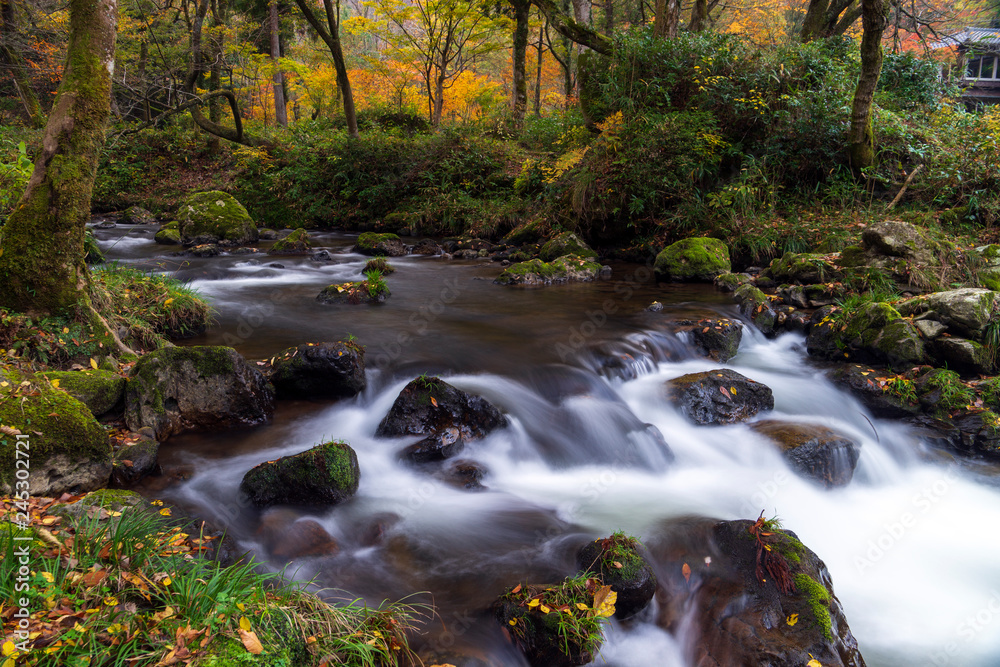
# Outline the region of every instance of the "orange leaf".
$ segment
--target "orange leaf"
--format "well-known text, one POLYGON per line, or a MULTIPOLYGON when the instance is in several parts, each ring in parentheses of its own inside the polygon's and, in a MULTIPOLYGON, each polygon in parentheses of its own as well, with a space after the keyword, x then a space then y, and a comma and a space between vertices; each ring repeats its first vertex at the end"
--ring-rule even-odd
POLYGON ((263 652, 263 648, 255 632, 251 631, 249 632, 238 627, 240 638, 244 646, 250 654, 258 655, 263 652))
POLYGON ((438 404, 435 398, 431 396, 430 400, 432 404, 434 407, 438 407, 438 404))
POLYGON ((682 567, 682 573, 686 581, 689 582, 691 574, 691 570, 690 566, 685 562, 682 567))

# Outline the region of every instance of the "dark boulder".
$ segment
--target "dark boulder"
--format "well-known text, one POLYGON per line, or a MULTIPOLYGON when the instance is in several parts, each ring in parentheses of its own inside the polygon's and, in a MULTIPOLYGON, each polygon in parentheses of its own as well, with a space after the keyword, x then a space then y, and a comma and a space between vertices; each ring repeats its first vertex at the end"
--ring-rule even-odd
POLYGON ((734 299, 739 305, 740 313, 749 320, 765 335, 771 337, 775 336, 778 331, 777 314, 771 301, 763 292, 752 284, 748 283, 737 288, 734 294, 734 299))
POLYGON ((364 349, 354 343, 338 341, 303 345, 285 350, 274 358, 270 379, 278 398, 336 398, 353 396, 364 390, 366 385, 364 349))
POLYGON ((720 363, 725 363, 736 355, 742 338, 743 328, 742 323, 726 318, 708 318, 696 322, 684 321, 678 322, 677 332, 684 332, 697 353, 720 363))
POLYGON ((776 420, 763 420, 749 425, 754 431, 764 436, 776 444, 791 467, 803 476, 814 480, 829 488, 847 485, 851 480, 859 458, 859 446, 853 441, 824 426, 808 424, 799 424, 776 420))
POLYGON ((688 374, 668 381, 664 384, 666 396, 688 419, 698 424, 725 424, 746 421, 762 410, 771 410, 774 406, 773 394, 770 388, 729 369, 717 369, 703 372, 688 374))
POLYGON ((673 634, 683 633, 691 649, 690 664, 699 665, 770 667, 804 667, 818 663, 826 667, 864 667, 865 663, 833 589, 831 577, 824 563, 790 531, 781 530, 772 523, 691 518, 671 520, 662 524, 658 533, 646 541, 660 584, 657 597, 659 603, 658 626, 673 634), (750 530, 756 525, 765 533, 759 541, 750 530))
POLYGON ((497 408, 480 396, 472 395, 458 389, 439 378, 422 376, 412 381, 401 391, 386 417, 380 422, 375 436, 386 437, 439 434, 449 428, 457 429, 462 440, 467 441, 484 437, 495 429, 505 425, 506 420, 497 408))
POLYGON ((132 370, 125 390, 125 417, 130 430, 137 431, 144 427, 151 427, 160 442, 173 434, 188 430, 220 430, 261 424, 270 420, 274 409, 274 394, 263 376, 232 348, 224 347, 194 346, 162 348, 141 357, 132 370))
POLYGON ((117 487, 129 487, 148 475, 153 474, 159 471, 158 458, 159 443, 152 437, 152 429, 145 428, 142 433, 129 433, 121 444, 113 451, 112 458, 111 482, 117 487))
POLYGON ((892 375, 886 371, 876 371, 873 367, 857 364, 847 364, 838 367, 831 372, 829 376, 834 383, 848 390, 871 411, 874 416, 882 418, 899 418, 911 416, 919 413, 921 409, 915 393, 911 398, 894 389, 902 381, 898 380, 892 385, 892 375))
POLYGON ((360 472, 356 453, 347 443, 334 441, 321 444, 301 453, 262 463, 247 472, 240 485, 240 489, 256 507, 261 508, 279 504, 286 504, 313 507, 329 507, 347 500, 357 491, 360 479, 360 472))
POLYGON ((441 246, 434 241, 429 239, 424 239, 414 245, 411 249, 411 253, 416 255, 433 256, 442 254, 443 250, 441 246))
POLYGON ((596 573, 603 583, 609 585, 617 594, 614 617, 620 620, 631 618, 641 612, 653 599, 657 586, 656 576, 642 555, 638 541, 622 533, 616 533, 608 537, 589 542, 580 549, 577 555, 577 565, 580 571, 596 573))
POLYGON ((399 455, 401 459, 418 464, 439 461, 455 456, 463 450, 464 444, 458 428, 449 427, 427 436, 418 442, 403 449, 399 455))
POLYGON ((456 488, 473 491, 481 491, 487 489, 482 483, 489 472, 486 466, 476 461, 465 459, 457 459, 435 475, 438 479, 456 488))
POLYGON ((284 508, 276 508, 267 511, 262 517, 255 535, 274 559, 290 560, 307 557, 332 556, 339 552, 339 545, 321 524, 314 519, 301 517, 295 511, 284 508))
POLYGON ((365 232, 360 235, 353 249, 356 253, 372 256, 379 256, 396 257, 406 255, 406 249, 399 236, 393 233, 383 233, 365 232))

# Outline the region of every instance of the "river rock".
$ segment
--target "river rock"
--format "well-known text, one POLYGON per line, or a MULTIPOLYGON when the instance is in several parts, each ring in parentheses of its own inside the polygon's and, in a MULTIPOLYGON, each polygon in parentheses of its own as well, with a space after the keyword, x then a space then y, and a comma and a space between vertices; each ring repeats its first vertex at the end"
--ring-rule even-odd
POLYGON ((240 491, 246 495, 254 506, 261 508, 279 504, 284 504, 314 507, 329 507, 345 501, 356 493, 361 478, 356 452, 345 442, 333 441, 320 444, 304 452, 261 463, 246 473, 240 485, 240 491))
POLYGON ((186 253, 196 257, 214 257, 221 254, 220 248, 214 244, 202 244, 191 247, 186 253))
POLYGON ((161 226, 156 233, 154 237, 155 243, 165 245, 180 245, 182 240, 178 222, 174 221, 161 226))
POLYGON ((771 389, 730 369, 717 369, 684 375, 667 381, 664 385, 666 397, 692 422, 703 425, 735 423, 748 420, 760 411, 773 409, 774 401, 771 389))
POLYGON ((654 265, 654 271, 661 279, 680 282, 689 281, 712 282, 718 275, 732 271, 728 247, 719 239, 698 237, 681 240, 667 247, 657 255, 654 265))
POLYGON ((415 464, 428 463, 442 460, 454 456, 462 451, 464 444, 458 428, 450 427, 431 434, 420 441, 405 448, 400 453, 400 458, 415 464))
POLYGON ((787 252, 780 258, 773 259, 762 275, 778 283, 813 284, 839 280, 843 276, 838 268, 834 266, 826 255, 815 253, 793 253, 787 252))
POLYGON ((355 245, 352 251, 362 254, 372 256, 379 256, 396 257, 406 255, 406 249, 399 236, 393 233, 383 233, 365 232, 359 236, 355 245))
POLYGON ((922 266, 934 266, 940 264, 937 254, 940 249, 940 243, 933 238, 929 231, 901 221, 882 221, 866 227, 862 233, 863 248, 870 253, 876 253, 882 256, 904 258, 922 266))
POLYGON ((155 222, 155 216, 148 210, 139 206, 130 206, 120 215, 119 220, 122 224, 132 225, 145 224, 151 224, 155 222))
POLYGON ((948 335, 936 338, 930 348, 938 364, 966 375, 992 375, 995 370, 995 361, 993 353, 981 343, 963 338, 948 335))
POLYGON ((305 557, 332 556, 339 552, 339 546, 335 540, 317 520, 303 517, 296 512, 287 508, 272 508, 263 514, 255 535, 268 551, 273 558, 287 561, 305 557))
POLYGON ((543 245, 539 253, 539 258, 544 262, 550 262, 560 257, 572 255, 582 258, 595 258, 599 255, 574 233, 570 232, 563 232, 552 238, 543 245))
POLYGON ((410 250, 411 254, 427 256, 434 256, 442 254, 443 250, 439 244, 430 239, 423 239, 414 245, 410 250))
POLYGON ((739 305, 740 313, 751 321, 765 336, 772 337, 776 335, 778 330, 777 325, 778 317, 771 300, 759 289, 752 284, 747 283, 736 289, 734 293, 734 299, 739 305))
POLYGON ((506 420, 497 408, 481 396, 469 394, 436 377, 421 376, 407 384, 398 396, 389 412, 376 429, 377 437, 391 437, 411 435, 425 436, 442 433, 449 428, 457 429, 461 440, 468 441, 484 437, 497 428, 506 425, 506 420))
POLYGON ((824 563, 789 530, 767 530, 775 534, 763 538, 771 548, 764 557, 782 559, 794 588, 785 593, 779 588, 776 577, 766 569, 759 577, 756 571, 759 556, 758 542, 749 531, 754 521, 720 521, 704 518, 681 518, 662 523, 658 533, 646 541, 659 580, 657 624, 669 633, 685 636, 692 665, 707 666, 804 667, 814 660, 824 667, 864 667, 864 661, 833 588, 831 576, 824 563))
POLYGON ((977 337, 984 330, 1000 309, 1000 293, 980 288, 963 288, 934 293, 910 299, 899 304, 898 309, 903 316, 924 315, 945 325, 956 335, 977 337))
POLYGON ((270 379, 278 398, 336 398, 353 396, 364 390, 366 383, 364 349, 354 343, 339 341, 304 344, 288 349, 274 357, 270 379))
POLYGON ((591 282, 600 276, 602 269, 601 265, 583 258, 572 255, 566 255, 547 263, 539 259, 533 259, 513 264, 505 269, 494 282, 501 285, 544 285, 556 283, 579 282, 591 282))
POLYGON ((108 371, 96 369, 87 369, 79 371, 51 371, 43 373, 51 382, 85 404, 94 416, 99 417, 120 406, 124 394, 126 379, 118 374, 108 371))
POLYGON ((864 363, 885 363, 898 368, 906 368, 924 363, 928 358, 922 337, 911 321, 902 318, 901 314, 888 303, 874 302, 864 305, 852 312, 823 311, 828 314, 810 327, 807 339, 807 350, 812 355, 840 361, 848 360, 864 363))
POLYGON ((745 284, 753 284, 754 278, 750 275, 746 273, 736 273, 726 272, 716 276, 713 283, 717 289, 726 292, 734 292, 740 287, 745 284))
POLYGON ((743 327, 742 323, 726 318, 707 318, 696 322, 684 321, 678 322, 677 332, 684 332, 688 337, 692 346, 699 355, 707 357, 721 363, 725 363, 737 354, 742 337, 743 327))
POLYGON ((828 376, 836 384, 848 390, 871 411, 875 417, 892 419, 917 415, 921 410, 918 401, 909 401, 904 397, 892 391, 888 384, 887 371, 877 371, 869 366, 858 364, 846 364, 837 366, 828 376))
POLYGON ((383 279, 378 279, 377 283, 372 283, 368 280, 334 284, 327 286, 316 297, 317 301, 327 304, 347 304, 351 305, 366 304, 377 304, 384 303, 391 294, 383 279))
POLYGON ((123 444, 114 451, 112 461, 111 481, 118 487, 128 487, 133 485, 141 479, 158 471, 158 452, 159 444, 152 436, 151 429, 146 428, 142 433, 129 433, 123 444))
POLYGON ((652 569, 643 556, 638 541, 623 534, 617 533, 608 537, 588 542, 577 552, 577 567, 582 572, 591 572, 598 575, 603 584, 610 585, 617 595, 614 618, 623 620, 633 617, 646 608, 653 598, 657 587, 657 579, 652 569))
POLYGON ((303 227, 294 231, 283 239, 279 240, 268 250, 268 254, 275 255, 298 255, 308 253, 313 244, 307 232, 303 227))
POLYGON ((191 195, 179 207, 177 216, 184 245, 215 244, 226 246, 240 246, 255 243, 259 237, 257 228, 247 211, 232 195, 219 191, 210 191, 191 195))
POLYGON ((75 494, 106 487, 111 471, 110 449, 108 436, 86 405, 62 390, 55 388, 43 375, 27 376, 8 368, 3 375, 3 384, 0 388, 0 424, 5 429, 0 434, 0 495, 11 495, 25 489, 17 487, 18 471, 29 461, 28 490, 31 495, 57 497, 63 493, 75 494))
POLYGON ((153 429, 156 439, 161 441, 173 434, 188 430, 218 430, 262 424, 270 420, 274 409, 274 394, 263 376, 232 348, 195 346, 163 348, 144 355, 132 369, 125 391, 125 417, 130 429, 136 431, 147 426, 153 429))
POLYGON ((776 420, 764 420, 750 424, 750 428, 776 444, 789 464, 796 472, 829 488, 844 486, 850 483, 859 458, 859 447, 857 443, 826 427, 812 424, 799 424, 776 420))
POLYGON ((467 459, 459 459, 453 461, 445 468, 434 475, 440 480, 456 488, 473 491, 481 491, 486 489, 482 482, 489 473, 488 469, 483 463, 467 459))

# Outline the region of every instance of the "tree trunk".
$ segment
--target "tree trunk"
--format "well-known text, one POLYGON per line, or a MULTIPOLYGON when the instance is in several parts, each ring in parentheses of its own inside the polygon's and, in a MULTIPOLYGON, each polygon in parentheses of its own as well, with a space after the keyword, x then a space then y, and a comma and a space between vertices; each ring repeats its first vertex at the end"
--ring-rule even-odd
POLYGON ((806 44, 814 39, 823 38, 844 34, 856 21, 862 15, 862 8, 857 0, 810 0, 803 22, 801 33, 801 41, 806 44))
POLYGON ((701 32, 707 27, 707 23, 709 10, 708 5, 708 0, 695 0, 692 10, 691 19, 689 26, 690 32, 701 32))
POLYGON ((515 22, 512 51, 513 71, 513 112, 515 129, 520 130, 523 124, 527 106, 527 93, 526 64, 529 24, 530 10, 531 6, 529 0, 510 0, 514 10, 515 22))
POLYGON ((654 25, 654 35, 658 37, 672 39, 676 37, 680 18, 680 0, 657 0, 656 5, 656 13, 654 25))
POLYGON ((608 37, 596 32, 588 26, 577 21, 557 6, 555 0, 531 0, 545 17, 556 31, 576 43, 587 47, 603 55, 611 55, 613 48, 613 41, 608 37))
POLYGON ((604 7, 605 16, 604 29, 606 35, 611 36, 613 35, 615 23, 614 16, 614 0, 605 0, 604 7))
POLYGON ((285 100, 283 75, 280 68, 280 30, 277 0, 269 0, 270 47, 270 55, 274 69, 273 76, 273 89, 276 123, 284 128, 288 126, 287 110, 285 100))
POLYGON ((319 34, 330 50, 337 76, 337 86, 342 98, 343 108, 349 135, 355 138, 359 136, 357 124, 356 110, 351 86, 348 76, 339 33, 339 1, 335 6, 332 0, 323 0, 327 21, 326 28, 319 20, 306 0, 295 0, 296 4, 312 28, 319 34))
MULTIPOLYGON (((19 50, 11 48, 5 44, 0 49, 0 60, 3 69, 7 71, 13 82, 31 126, 41 128, 45 123, 45 117, 34 89, 29 78, 24 74, 28 71, 28 66, 19 50)), ((17 30, 14 8, 12 0, 0 0, 0 38, 5 40, 13 35, 17 30)))
POLYGON ((432 124, 435 128, 439 127, 442 119, 443 111, 444 86, 446 78, 442 71, 435 79, 435 96, 433 102, 433 111, 432 124))
POLYGON ((84 258, 85 223, 89 220, 92 193, 100 152, 105 144, 105 127, 108 120, 116 37, 117 0, 70 0, 70 32, 65 69, 45 130, 43 142, 26 190, 0 233, 0 306, 31 314, 73 313, 82 307, 91 310, 87 293, 88 275, 84 258))
POLYGON ((537 63, 535 77, 535 84, 534 107, 533 112, 536 117, 540 117, 541 97, 541 86, 543 62, 543 43, 545 27, 544 24, 540 29, 537 45, 537 63))
POLYGON ((852 105, 851 122, 848 138, 851 167, 858 170, 871 166, 874 162, 874 142, 871 124, 872 104, 881 70, 883 58, 881 39, 888 22, 888 5, 886 0, 862 0, 862 8, 863 34, 861 44, 861 70, 852 105))

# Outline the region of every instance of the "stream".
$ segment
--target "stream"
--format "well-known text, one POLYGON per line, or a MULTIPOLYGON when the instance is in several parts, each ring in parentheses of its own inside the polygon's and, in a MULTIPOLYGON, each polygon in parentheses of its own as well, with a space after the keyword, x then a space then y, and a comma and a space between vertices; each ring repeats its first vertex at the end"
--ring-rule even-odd
MULTIPOLYGON (((479 613, 508 585, 559 580, 573 569, 566 545, 624 530, 642 539, 652 537, 663 520, 688 515, 733 519, 776 516, 825 561, 860 651, 870 667, 913 665, 1000 666, 1000 487, 995 476, 928 449, 908 425, 874 418, 856 400, 830 383, 806 354, 803 337, 789 333, 771 341, 746 326, 739 354, 725 365, 695 356, 667 325, 676 319, 739 315, 729 296, 708 285, 655 285, 650 267, 614 262, 611 280, 529 289, 493 285, 500 268, 495 262, 409 256, 389 260, 398 270, 386 278, 392 294, 382 306, 322 305, 314 297, 326 284, 359 279, 366 257, 350 252, 354 235, 315 232, 314 239, 331 254, 329 261, 261 254, 200 258, 172 256, 180 248, 154 244, 155 225, 93 230, 109 260, 187 280, 215 309, 214 325, 204 334, 179 344, 230 345, 250 359, 265 359, 295 344, 354 338, 366 348, 369 388, 351 400, 279 402, 272 424, 242 431, 174 436, 160 448, 161 483, 139 489, 224 524, 244 547, 255 548, 256 514, 241 502, 237 488, 245 472, 258 463, 302 451, 326 439, 344 439, 356 450, 362 473, 359 491, 351 501, 313 517, 339 542, 338 555, 292 562, 286 573, 327 587, 345 589, 375 605, 383 599, 433 602, 441 617, 427 627, 431 647, 467 646, 505 666, 524 662, 504 644, 497 625, 479 613), (795 475, 772 445, 743 425, 693 426, 661 397, 660 386, 671 377, 721 367, 732 368, 774 390, 774 418, 829 426, 861 444, 861 458, 851 485, 829 492, 795 475), (462 390, 480 394, 508 414, 510 425, 471 445, 460 455, 487 467, 484 492, 460 490, 398 461, 396 453, 413 439, 374 438, 375 429, 405 384, 422 373, 437 374, 462 390), (665 304, 660 314, 644 310, 655 299, 665 304), (384 532, 376 546, 369 538, 375 528, 384 532)), ((649 621, 612 625, 598 661, 617 666, 685 665, 685 637, 670 635, 649 621)))

